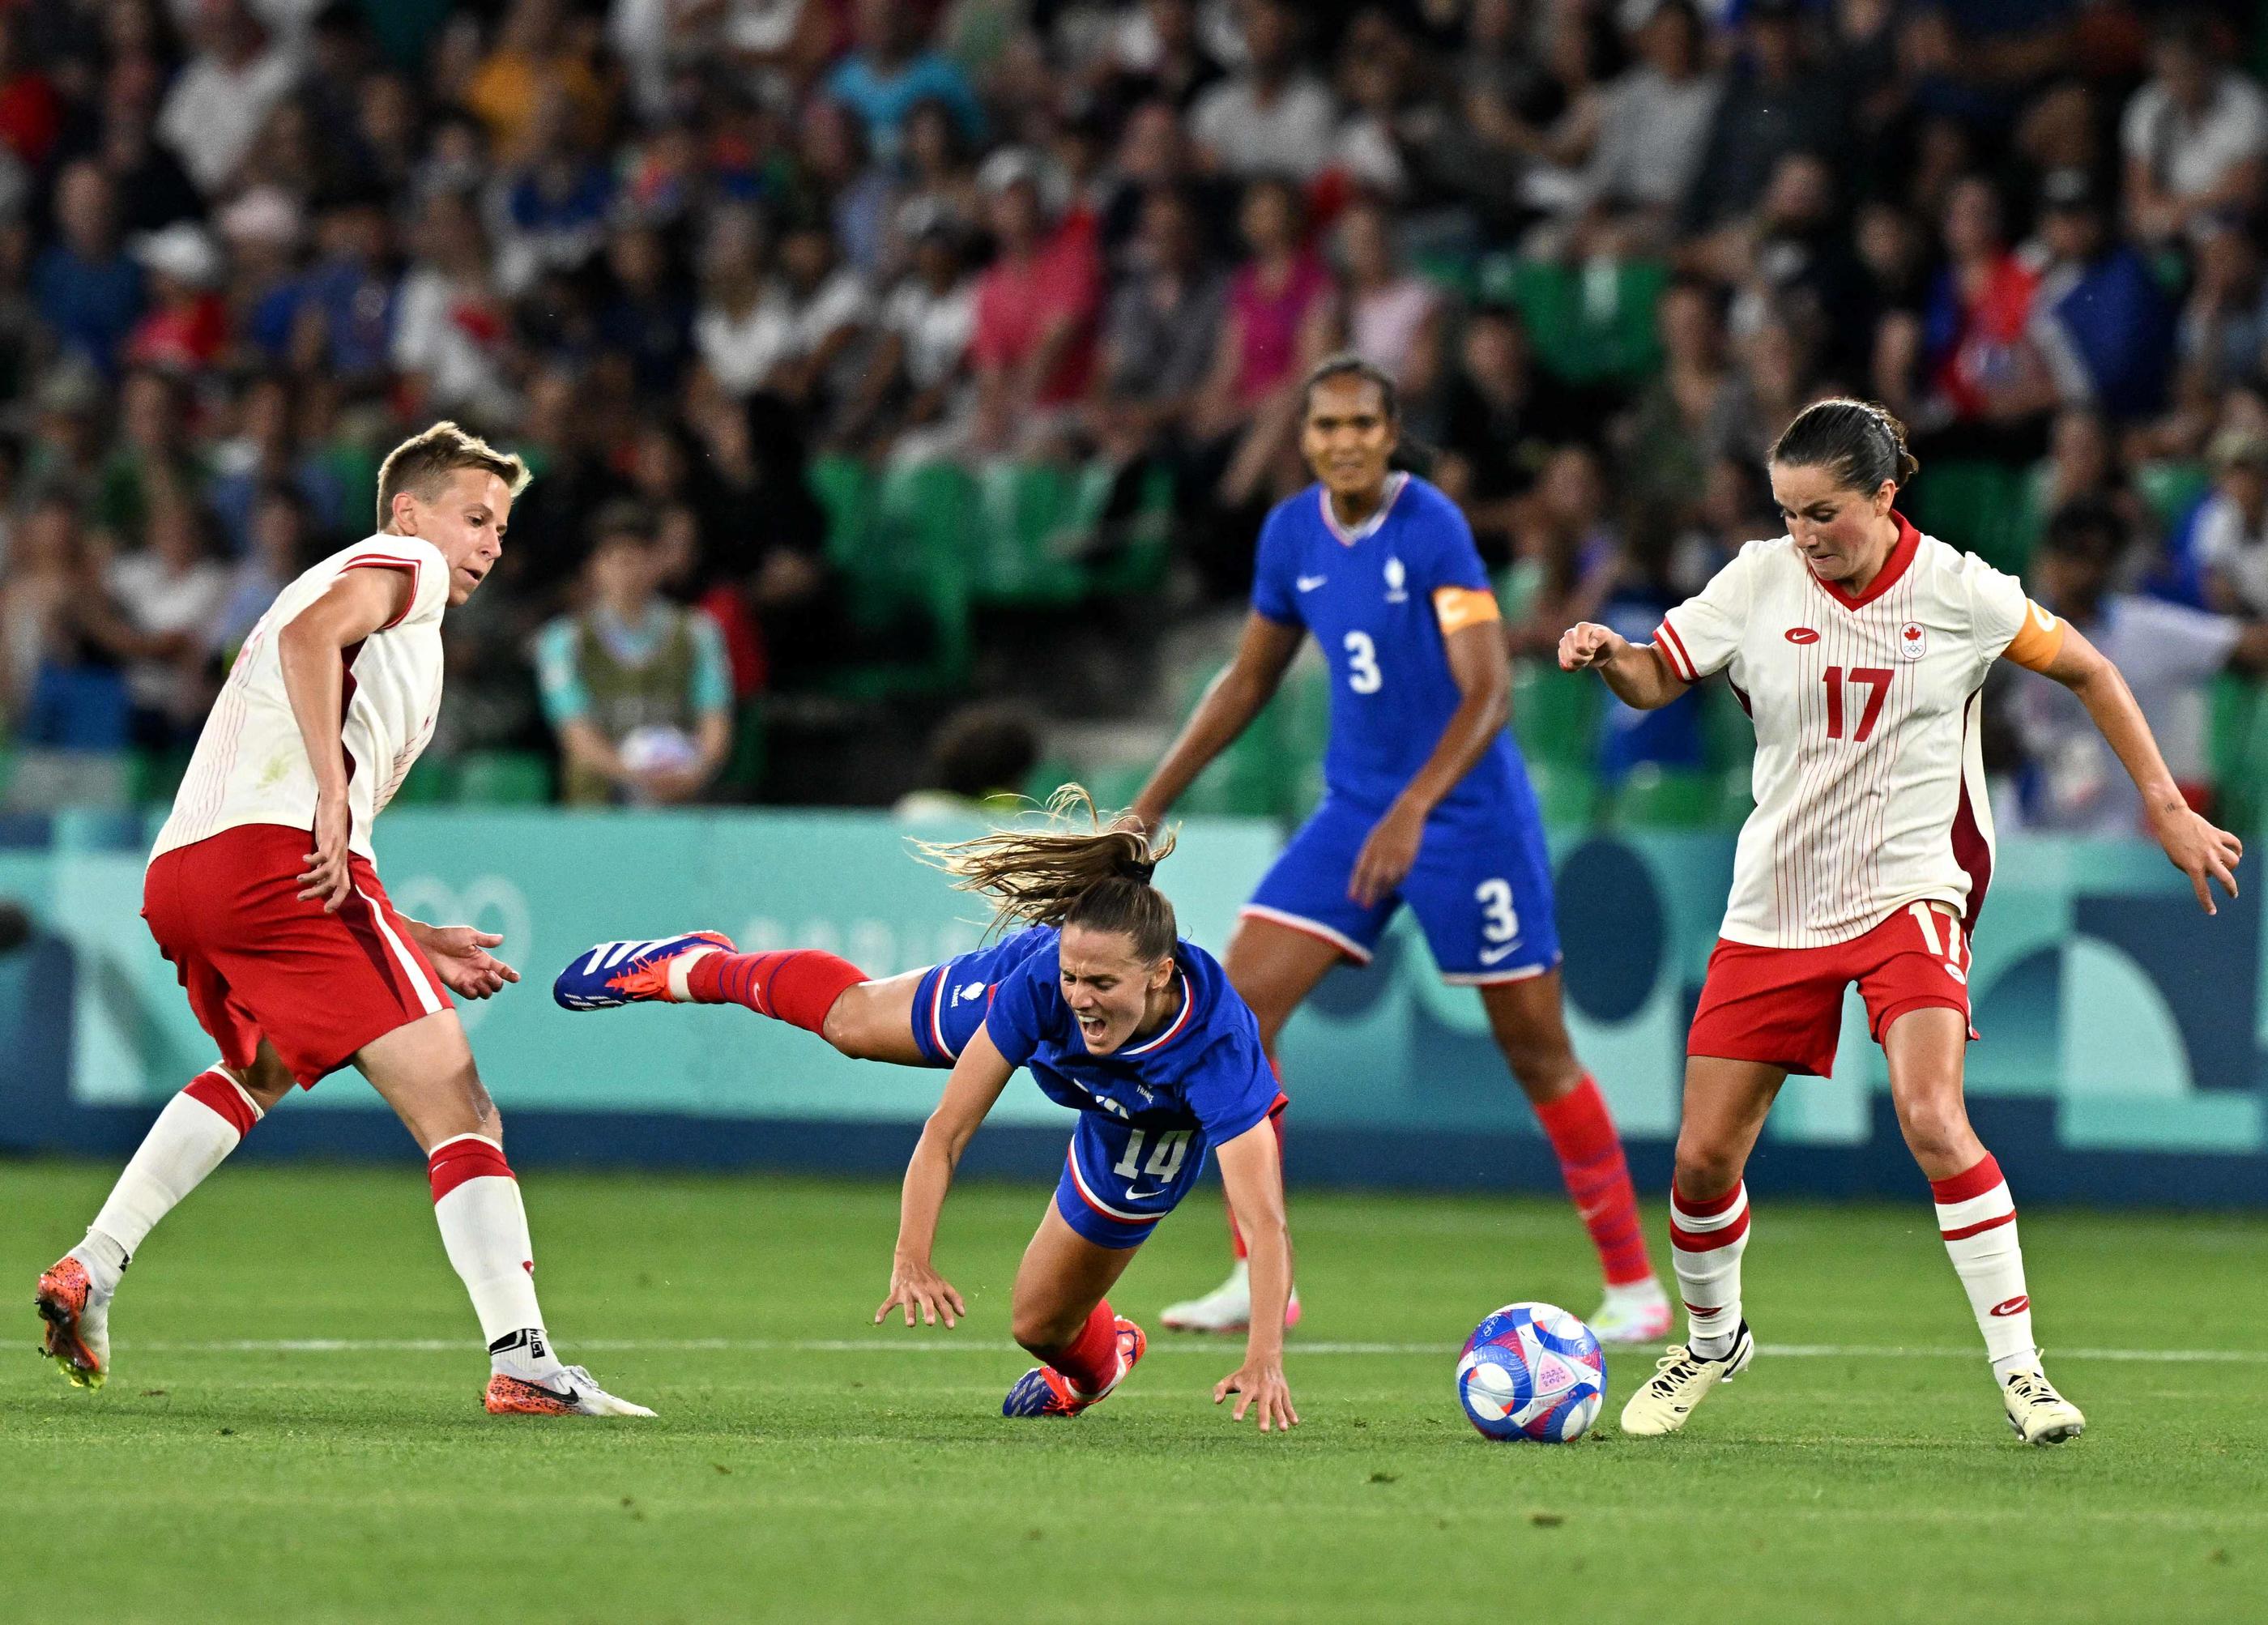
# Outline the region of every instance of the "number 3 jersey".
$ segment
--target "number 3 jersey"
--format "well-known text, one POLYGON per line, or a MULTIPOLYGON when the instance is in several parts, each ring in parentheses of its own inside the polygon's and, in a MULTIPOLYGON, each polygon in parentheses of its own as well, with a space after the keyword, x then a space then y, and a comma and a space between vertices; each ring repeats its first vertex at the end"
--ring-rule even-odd
MULTIPOLYGON (((1390 475, 1379 509, 1352 529, 1337 521, 1326 488, 1316 484, 1278 504, 1267 516, 1259 540, 1251 607, 1268 620, 1312 630, 1331 670, 1329 732, 1323 776, 1329 793, 1383 812, 1432 755, 1462 699, 1447 654, 1446 638, 1463 627, 1498 620, 1500 614, 1466 519, 1451 499, 1421 478, 1397 472, 1390 475)), ((1498 816, 1522 772, 1515 747, 1505 733, 1436 809, 1435 816, 1469 821, 1498 816)))
POLYGON ((2018 580, 1912 527, 1895 513, 1899 537, 1883 569, 1860 594, 1819 580, 1789 536, 1750 542, 1693 598, 1667 613, 1654 645, 1688 683, 1723 670, 1756 728, 1752 811, 1739 836, 1732 889, 1720 935, 1732 942, 1781 948, 1816 948, 1853 938, 1916 901, 1943 901, 1972 924, 1990 880, 1995 842, 1979 750, 1979 693, 1992 663, 2003 656, 2037 670, 2050 662, 2062 643, 2063 623, 2028 600, 2018 580))
POLYGON ((1265 1117, 1280 1092, 1250 1011, 1211 954, 1184 939, 1175 944, 1174 973, 1181 996, 1179 1010, 1160 1031, 1102 1056, 1089 1053, 1061 989, 1059 934, 1049 929, 1043 938, 1031 932, 1032 951, 997 984, 984 1023, 986 1033, 1009 1065, 1027 1067, 1041 1091, 1057 1103, 1148 1129, 1200 1129, 1206 1143, 1219 1144, 1250 1129, 1265 1117))

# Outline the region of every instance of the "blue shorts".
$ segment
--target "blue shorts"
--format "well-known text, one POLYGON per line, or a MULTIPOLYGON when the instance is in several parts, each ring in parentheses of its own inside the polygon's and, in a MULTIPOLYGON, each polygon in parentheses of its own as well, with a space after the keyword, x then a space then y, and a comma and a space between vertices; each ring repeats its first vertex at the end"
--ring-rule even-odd
POLYGON ((1429 821, 1414 866, 1398 889, 1366 909, 1350 900, 1346 892, 1361 848, 1382 812, 1329 795, 1275 862, 1242 912, 1327 939, 1357 965, 1366 965, 1395 911, 1406 901, 1417 918, 1445 982, 1479 986, 1521 980, 1549 972, 1560 962, 1548 850, 1531 795, 1507 805, 1501 818, 1429 821))
POLYGON ((1032 927, 932 967, 917 986, 911 1018, 912 1034, 928 1065, 949 1069, 985 1020, 995 986, 1026 959, 1053 939, 1049 928, 1032 927))
POLYGON ((1193 1187, 1205 1163, 1208 1142, 1201 1128, 1160 1129, 1136 1126, 1096 1111, 1081 1111, 1054 1200, 1058 1212, 1076 1233, 1101 1246, 1119 1250, 1139 1246, 1193 1187))

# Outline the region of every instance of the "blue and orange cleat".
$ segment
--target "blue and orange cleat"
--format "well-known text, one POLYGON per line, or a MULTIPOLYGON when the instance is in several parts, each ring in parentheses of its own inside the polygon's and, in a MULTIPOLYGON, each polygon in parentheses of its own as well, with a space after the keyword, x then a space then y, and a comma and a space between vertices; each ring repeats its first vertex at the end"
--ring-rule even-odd
POLYGON ((99 1389, 107 1379, 109 1362, 107 1317, 110 1294, 98 1290, 81 1261, 67 1254, 39 1276, 35 1307, 45 1326, 42 1351, 75 1386, 99 1389))
POLYGON ((1116 1375, 1099 1394, 1081 1395, 1061 1372, 1049 1366, 1034 1367, 1017 1380, 1003 1401, 1002 1415, 1008 1417, 1047 1417, 1076 1415, 1108 1396, 1123 1381, 1146 1350, 1146 1337, 1141 1327, 1125 1317, 1115 1317, 1119 1365, 1116 1375))
POLYGON ((733 941, 719 931, 700 930, 664 938, 602 942, 577 957, 554 980, 555 1002, 571 1011, 615 1008, 636 1001, 676 1002, 668 987, 671 963, 694 950, 711 949, 734 952, 733 941))

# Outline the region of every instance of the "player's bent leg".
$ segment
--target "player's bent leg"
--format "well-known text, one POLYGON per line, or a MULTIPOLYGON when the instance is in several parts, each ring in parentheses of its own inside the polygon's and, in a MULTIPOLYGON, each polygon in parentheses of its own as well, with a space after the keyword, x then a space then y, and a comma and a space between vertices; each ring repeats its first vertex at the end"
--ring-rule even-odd
POLYGON ((1560 972, 1556 968, 1521 980, 1484 984, 1478 989, 1498 1046, 1554 1148, 1567 1192, 1596 1249, 1605 1284, 1604 1297, 1589 1324, 1602 1342, 1623 1344, 1656 1341, 1668 1335, 1673 1323, 1669 1299, 1652 1266, 1623 1145, 1602 1092, 1575 1055, 1565 1027, 1560 972))
POLYGON ((820 1034, 840 1053, 849 1057, 909 1066, 924 1066, 931 1063, 912 1034, 916 994, 928 972, 924 968, 880 980, 864 981, 843 989, 825 1012, 820 1034))
POLYGON ((1018 1343, 1043 1362, 1014 1383, 1003 1402, 1003 1415, 1016 1417, 1064 1416, 1078 1415, 1113 1392, 1146 1350, 1146 1338, 1138 1325, 1113 1312, 1106 1296, 1138 1251, 1139 1239, 1123 1246, 1106 1246, 1077 1233, 1051 1201, 1019 1268, 1012 1298, 1012 1330, 1018 1343))
POLYGON ((1882 1038, 1900 1128, 1925 1175, 1930 1179, 1941 1239, 1979 1328, 2011 1428, 2025 1444, 2052 1445, 2079 1436, 2086 1428, 2084 1415, 2045 1379, 2034 1338, 2015 1206, 1997 1162, 1977 1139, 1967 1118, 1962 1087, 1967 1029, 1965 1013, 1946 1006, 1924 1006, 1893 1015, 1883 1026, 1882 1038))
POLYGON ((191 1081, 160 1113, 80 1243, 40 1276, 34 1302, 43 1324, 43 1351, 74 1386, 98 1389, 107 1379, 110 1366, 107 1316, 123 1273, 152 1227, 223 1162, 294 1081, 264 1040, 249 1066, 235 1069, 219 1062, 191 1081))
POLYGON ((559 1362, 544 1323, 533 1283, 533 1247, 518 1182, 503 1153, 500 1116, 480 1080, 467 1037, 453 1010, 444 1010, 390 1032, 357 1053, 355 1062, 426 1151, 436 1217, 448 1256, 473 1303, 492 1363, 485 1408, 495 1414, 652 1415, 652 1412, 607 1393, 584 1369, 559 1362))
POLYGON ((1786 1075, 1780 1068, 1754 1062, 1693 1055, 1689 1060, 1672 1195, 1671 1234, 1673 1262, 1688 1316, 1688 1342, 1672 1345, 1624 1407, 1620 1426, 1629 1435, 1658 1436, 1681 1430, 1694 1409, 1717 1385, 1740 1374, 1754 1357, 1755 1342, 1741 1310, 1741 1263, 1749 1229, 1749 1202, 1742 1175, 1768 1110, 1786 1075))
MULTIPOLYGON (((1273 1062, 1277 1038, 1285 1022, 1323 977, 1349 957, 1339 944, 1262 915, 1241 915, 1231 936, 1222 962, 1230 982, 1254 1011, 1264 1046, 1273 1062)), ((1172 1330, 1230 1335, 1244 1333, 1249 1325, 1250 1295, 1245 1243, 1232 1210, 1227 1215, 1233 1261, 1229 1276, 1208 1294, 1169 1305, 1160 1314, 1160 1324, 1172 1330)), ((1297 1325, 1302 1312, 1296 1288, 1286 1304, 1286 1329, 1297 1325)), ((1281 1111, 1273 1118, 1280 1138, 1286 1125, 1281 1111)))

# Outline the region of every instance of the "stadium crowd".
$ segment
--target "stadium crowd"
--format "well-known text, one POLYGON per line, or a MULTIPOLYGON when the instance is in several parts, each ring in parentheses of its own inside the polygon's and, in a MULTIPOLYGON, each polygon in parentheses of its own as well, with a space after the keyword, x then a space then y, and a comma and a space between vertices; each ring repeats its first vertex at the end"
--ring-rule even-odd
MULTIPOLYGON (((1045 701, 1098 628, 1134 643, 1239 597, 1265 506, 1299 485, 1296 381, 1326 352, 1356 349, 1397 378, 1412 460, 1465 505, 1503 585, 1515 652, 1536 666, 1571 620, 1600 617, 1640 636, 1748 537, 1777 533, 1761 455, 1795 409, 1829 393, 1868 395, 1906 418, 1925 469, 1907 506, 1926 527, 2015 570, 2126 668, 2178 773, 2199 788, 2268 768, 2253 673, 2268 659, 2268 127, 2257 18, 2111 0, 1419 0, 1291 5, 1280 0, 0 0, 0 681, 15 808, 162 793, 246 630, 306 561, 368 530, 375 460, 405 431, 446 415, 525 452, 536 472, 497 577, 449 622, 451 701, 434 774, 461 768, 462 792, 663 801, 815 793, 792 771, 764 773, 752 717, 802 695, 917 725, 986 689, 1045 701), (1014 643, 1014 662, 968 658, 969 621, 1014 643)), ((2020 675, 1990 746, 2026 823, 2113 831, 2132 820, 2084 717, 2020 675)), ((1714 747, 1700 702, 1647 717, 1583 717, 1581 740, 1536 747, 1611 786, 1636 768, 1701 770, 1714 747)))

